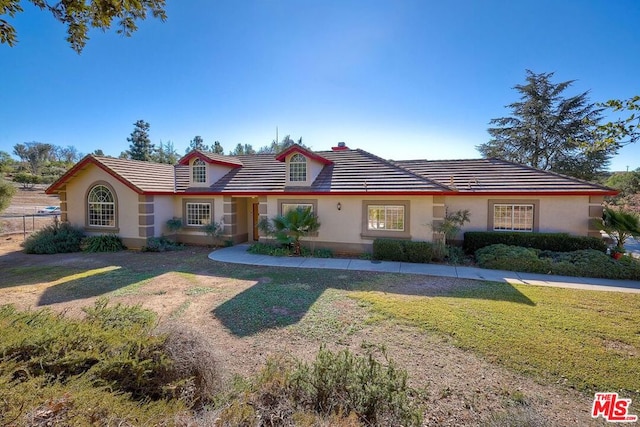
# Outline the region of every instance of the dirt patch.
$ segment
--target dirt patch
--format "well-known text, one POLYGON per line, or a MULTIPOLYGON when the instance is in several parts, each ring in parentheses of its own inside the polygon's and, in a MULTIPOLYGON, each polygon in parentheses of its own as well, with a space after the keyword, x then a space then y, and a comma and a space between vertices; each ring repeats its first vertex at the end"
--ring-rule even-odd
MULTIPOLYGON (((18 252, 20 238, 0 241, 0 271, 14 271, 18 268, 49 268, 57 276, 34 283, 22 283, 14 277, 11 287, 0 283, 0 302, 16 304, 20 308, 46 307, 73 316, 82 316, 82 307, 92 305, 96 298, 105 295, 114 303, 139 304, 158 313, 161 323, 177 321, 191 326, 210 338, 227 380, 234 374, 247 376, 257 373, 268 357, 276 355, 292 356, 305 360, 312 360, 321 344, 335 350, 347 348, 362 354, 365 348, 386 348, 387 355, 408 371, 411 385, 424 389, 426 400, 425 425, 479 425, 495 414, 528 411, 546 420, 545 425, 600 425, 604 423, 590 419, 591 397, 562 384, 542 384, 531 378, 517 374, 452 345, 445 337, 429 333, 407 324, 373 316, 367 307, 348 297, 353 283, 367 281, 376 282, 376 273, 282 270, 259 267, 229 265, 210 261, 207 248, 192 248, 179 252, 154 254, 128 251, 112 254, 28 255, 18 252), (248 320, 271 316, 284 321, 240 335, 220 313, 232 301, 240 302, 228 310, 242 310, 248 320), (249 304, 242 305, 252 291, 270 297, 270 287, 287 283, 295 297, 284 298, 261 312, 249 304), (76 278, 71 273, 80 269, 99 272, 87 278, 76 278), (317 294, 317 299, 293 301, 301 292, 317 294), (122 285, 110 287, 109 274, 116 274, 122 285), (313 281, 326 280, 331 286, 317 288, 313 281), (105 292, 92 292, 94 284, 104 286, 105 292)), ((474 282, 470 280, 408 276, 393 276, 399 278, 379 286, 390 286, 389 291, 409 293, 440 292, 444 289, 473 287, 474 282)))

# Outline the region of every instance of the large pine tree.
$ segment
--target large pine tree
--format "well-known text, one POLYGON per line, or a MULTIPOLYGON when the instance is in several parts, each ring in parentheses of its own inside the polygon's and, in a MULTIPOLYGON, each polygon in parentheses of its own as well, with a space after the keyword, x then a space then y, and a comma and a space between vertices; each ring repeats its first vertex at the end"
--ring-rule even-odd
POLYGON ((555 83, 550 80, 555 73, 543 73, 537 74, 527 69, 526 84, 516 85, 514 89, 520 94, 520 100, 507 106, 511 111, 511 116, 507 117, 492 119, 488 131, 493 139, 476 147, 484 157, 493 157, 516 162, 544 170, 549 170, 585 179, 593 179, 605 169, 611 156, 615 153, 615 147, 598 150, 588 150, 586 147, 597 138, 597 124, 601 119, 601 110, 588 100, 588 91, 568 98, 564 93, 575 81, 555 83))
POLYGON ((151 142, 149 135, 150 124, 143 120, 139 120, 134 123, 134 129, 127 141, 131 143, 128 152, 129 158, 133 160, 149 161, 153 161, 154 153, 154 146, 151 142))

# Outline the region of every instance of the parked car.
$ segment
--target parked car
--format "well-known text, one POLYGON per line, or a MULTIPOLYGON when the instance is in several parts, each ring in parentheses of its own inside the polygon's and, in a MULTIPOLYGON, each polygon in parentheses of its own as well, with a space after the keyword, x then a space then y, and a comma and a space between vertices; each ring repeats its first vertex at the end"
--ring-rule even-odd
POLYGON ((58 215, 60 214, 60 207, 58 206, 48 206, 46 207, 38 210, 37 213, 39 214, 58 215))

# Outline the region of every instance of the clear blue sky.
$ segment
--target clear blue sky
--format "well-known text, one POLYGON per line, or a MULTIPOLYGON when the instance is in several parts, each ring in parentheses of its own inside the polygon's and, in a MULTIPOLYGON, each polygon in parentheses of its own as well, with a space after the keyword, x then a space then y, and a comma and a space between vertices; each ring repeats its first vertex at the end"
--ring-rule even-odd
MULTIPOLYGON (((227 152, 241 142, 258 148, 271 142, 278 126, 281 139, 286 133, 317 150, 326 150, 339 141, 393 159, 419 158, 436 159, 480 157, 475 147, 490 138, 486 131, 490 119, 510 114, 504 106, 518 99, 513 86, 524 82, 525 70, 556 73, 555 81, 576 80, 568 96, 589 90, 592 102, 640 95, 640 0, 462 0, 440 1, 414 0, 361 1, 259 0, 255 1, 167 0, 168 21, 145 20, 130 39, 111 32, 92 31, 84 52, 78 56, 65 41, 65 28, 49 15, 25 4, 25 12, 10 20, 18 30, 19 44, 13 48, 0 44, 0 150, 11 152, 16 143, 35 141, 74 146, 85 154, 99 148, 113 156, 128 148, 127 139, 137 119, 149 121, 152 142, 172 141, 181 154, 194 135, 201 135, 207 144, 219 140, 227 152)), ((623 149, 610 165, 613 170, 640 168, 640 144, 623 149)))

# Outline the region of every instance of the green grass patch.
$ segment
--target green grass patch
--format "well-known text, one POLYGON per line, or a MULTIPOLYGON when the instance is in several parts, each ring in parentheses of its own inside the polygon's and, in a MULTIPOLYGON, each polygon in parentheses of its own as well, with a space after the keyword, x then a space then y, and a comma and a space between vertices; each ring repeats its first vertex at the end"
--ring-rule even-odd
POLYGON ((489 360, 506 366, 516 371, 550 381, 565 380, 580 390, 614 390, 639 396, 640 366, 640 295, 608 292, 600 292, 483 282, 474 287, 436 293, 431 296, 394 294, 375 291, 355 292, 352 296, 371 305, 372 309, 384 315, 407 321, 420 327, 447 335, 460 347, 478 352, 489 360))

